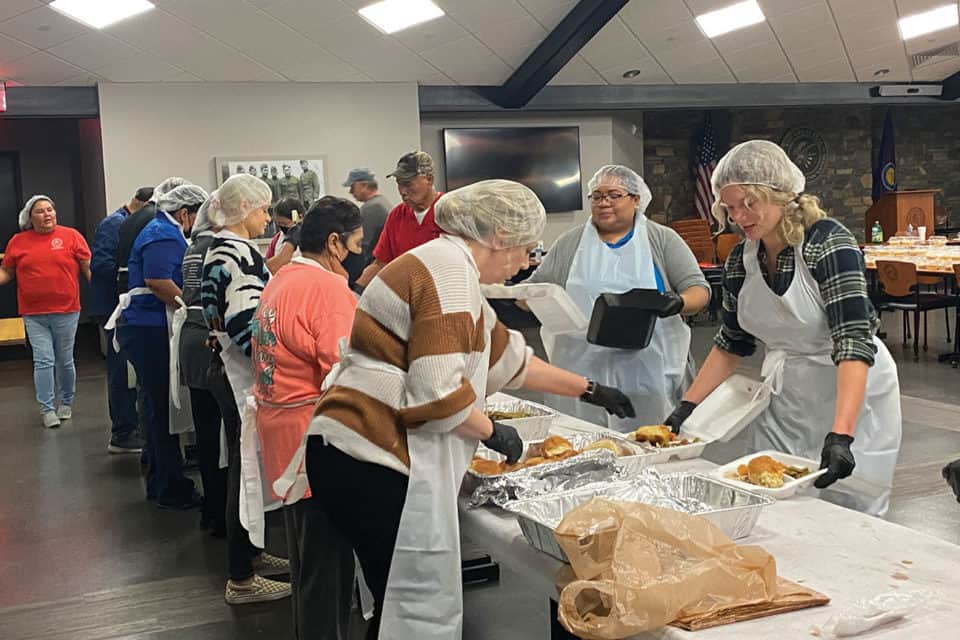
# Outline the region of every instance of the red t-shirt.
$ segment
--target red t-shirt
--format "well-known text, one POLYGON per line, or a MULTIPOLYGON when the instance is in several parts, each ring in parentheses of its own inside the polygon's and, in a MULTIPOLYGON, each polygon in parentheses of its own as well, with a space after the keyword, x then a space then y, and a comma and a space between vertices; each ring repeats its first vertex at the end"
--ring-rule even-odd
POLYGON ((390 213, 386 220, 377 245, 372 253, 378 262, 386 264, 408 251, 440 236, 444 232, 435 224, 434 205, 443 193, 439 193, 427 212, 422 223, 418 223, 413 208, 403 203, 398 204, 390 213))
POLYGON ((79 281, 79 261, 90 260, 91 252, 83 236, 73 228, 57 225, 51 233, 42 234, 32 230, 23 231, 13 236, 7 245, 2 263, 3 267, 15 272, 19 315, 29 315, 56 313, 80 312, 79 281))

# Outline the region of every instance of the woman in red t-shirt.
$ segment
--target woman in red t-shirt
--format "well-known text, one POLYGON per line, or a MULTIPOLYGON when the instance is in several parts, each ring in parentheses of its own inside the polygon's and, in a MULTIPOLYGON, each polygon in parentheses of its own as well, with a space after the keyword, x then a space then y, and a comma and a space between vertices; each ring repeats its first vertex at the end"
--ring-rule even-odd
POLYGON ((0 269, 0 286, 16 279, 18 306, 33 353, 34 379, 37 400, 41 407, 43 425, 51 428, 72 417, 72 404, 75 392, 76 374, 73 353, 80 308, 78 275, 82 273, 90 281, 90 250, 83 236, 73 228, 58 225, 53 200, 47 196, 35 195, 29 199, 20 214, 19 223, 22 230, 8 242, 0 269), (59 383, 59 408, 54 407, 56 383, 59 383))

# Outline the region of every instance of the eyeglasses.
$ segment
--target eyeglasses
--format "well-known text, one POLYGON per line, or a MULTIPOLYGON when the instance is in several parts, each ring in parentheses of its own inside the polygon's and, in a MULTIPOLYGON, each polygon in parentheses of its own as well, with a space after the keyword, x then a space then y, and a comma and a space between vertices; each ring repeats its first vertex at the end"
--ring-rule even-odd
POLYGON ((611 204, 614 204, 623 198, 631 196, 631 194, 615 192, 608 193, 594 193, 589 195, 590 200, 594 203, 599 203, 607 199, 611 204))

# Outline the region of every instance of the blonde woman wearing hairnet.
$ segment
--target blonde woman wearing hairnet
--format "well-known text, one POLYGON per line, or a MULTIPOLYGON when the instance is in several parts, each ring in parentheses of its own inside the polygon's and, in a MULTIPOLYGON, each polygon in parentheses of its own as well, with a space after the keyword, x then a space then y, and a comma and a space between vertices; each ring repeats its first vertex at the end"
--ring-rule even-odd
POLYGON ((447 193, 435 205, 436 223, 447 234, 403 254, 381 270, 359 300, 348 347, 325 381, 328 390, 321 400, 304 442, 273 490, 291 500, 303 495, 308 485, 334 526, 352 543, 375 601, 375 615, 366 637, 397 638, 455 639, 461 636, 462 611, 457 496, 461 482, 479 441, 515 462, 522 453, 522 442, 513 428, 493 422, 483 413, 484 397, 505 388, 528 388, 577 398, 621 414, 633 413, 628 399, 616 389, 590 383, 586 378, 558 369, 534 357, 520 335, 501 324, 481 293, 481 283, 501 283, 528 265, 528 255, 545 228, 544 206, 526 186, 506 180, 487 180, 447 193))
POLYGON ((722 226, 733 223, 745 238, 729 255, 724 275, 722 323, 713 348, 681 404, 666 422, 677 430, 696 405, 734 372, 740 357, 752 355, 759 341, 766 351, 763 366, 764 384, 772 393, 769 408, 751 425, 753 451, 772 449, 819 460, 826 471, 815 483, 827 500, 881 517, 887 510, 901 435, 901 415, 896 365, 885 346, 875 335, 879 322, 867 294, 862 255, 855 238, 841 223, 827 217, 815 196, 804 193, 805 176, 778 145, 754 139, 734 147, 719 161, 711 182, 716 201, 712 212, 722 226))
POLYGON ((235 605, 269 601, 288 597, 291 592, 289 583, 266 579, 264 575, 288 573, 288 562, 264 552, 263 506, 257 458, 257 437, 252 412, 248 410, 248 398, 253 384, 251 354, 252 321, 259 304, 260 294, 270 276, 262 256, 250 239, 261 236, 268 223, 272 192, 267 184, 252 174, 236 174, 225 181, 211 198, 208 213, 212 224, 220 227, 204 256, 200 288, 200 304, 205 322, 217 342, 218 352, 214 357, 208 380, 209 389, 215 398, 222 417, 228 450, 228 475, 225 519, 229 578, 225 588, 225 602, 235 605))
POLYGON ((635 421, 607 414, 564 398, 552 397, 547 402, 562 412, 623 432, 635 430, 638 424, 657 424, 676 405, 693 378, 695 367, 690 351, 691 331, 680 316, 698 313, 709 301, 710 289, 690 248, 674 230, 647 219, 645 212, 651 201, 651 193, 640 175, 624 165, 608 165, 599 169, 588 183, 592 217, 585 225, 569 230, 557 240, 539 268, 526 282, 549 282, 562 286, 588 319, 597 298, 604 293, 623 293, 636 288, 659 290, 663 302, 650 344, 642 350, 614 348, 588 343, 585 331, 557 334, 541 331, 545 349, 551 363, 622 389, 630 397, 637 414, 635 421))
POLYGON ((71 418, 76 382, 76 373, 73 353, 80 308, 79 277, 81 273, 89 283, 91 277, 90 266, 91 252, 83 236, 73 228, 58 225, 54 202, 49 196, 35 195, 28 200, 19 214, 20 232, 14 235, 7 244, 0 269, 0 286, 16 279, 18 308, 32 349, 36 398, 40 406, 43 426, 53 428, 71 418), (59 407, 55 407, 55 388, 59 388, 59 407))

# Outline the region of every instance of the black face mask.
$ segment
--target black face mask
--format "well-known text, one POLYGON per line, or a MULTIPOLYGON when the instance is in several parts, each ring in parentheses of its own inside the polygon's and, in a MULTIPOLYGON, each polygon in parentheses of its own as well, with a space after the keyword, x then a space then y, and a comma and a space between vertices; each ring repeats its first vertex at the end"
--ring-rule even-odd
POLYGON ((284 236, 288 236, 292 232, 299 232, 300 228, 300 224, 295 224, 285 227, 280 227, 281 232, 284 236))

